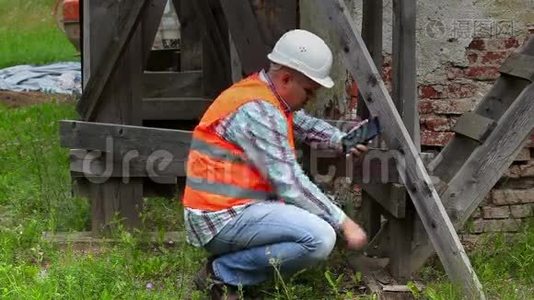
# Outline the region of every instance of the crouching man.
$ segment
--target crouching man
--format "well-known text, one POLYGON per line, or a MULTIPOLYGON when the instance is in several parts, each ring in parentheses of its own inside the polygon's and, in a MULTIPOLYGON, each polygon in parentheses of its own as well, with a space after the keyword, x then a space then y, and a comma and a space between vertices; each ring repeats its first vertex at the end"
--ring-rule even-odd
MULTIPOLYGON (((227 299, 238 299, 237 287, 255 285, 271 278, 275 266, 288 275, 327 259, 334 246, 337 232, 343 235, 350 249, 360 249, 368 242, 365 232, 311 182, 297 162, 295 151, 295 140, 341 150, 342 132, 325 122, 307 115, 301 110, 320 87, 331 88, 334 84, 329 75, 333 59, 332 52, 321 38, 305 30, 291 30, 281 37, 268 57, 271 62, 269 70, 263 70, 233 85, 218 96, 206 112, 194 131, 187 166, 187 180, 183 201, 188 242, 196 246, 203 247, 212 254, 206 265, 199 273, 196 280, 197 288, 209 288, 213 299, 221 299, 225 292, 227 299)), ((356 156, 364 155, 367 149, 364 145, 359 145, 351 151, 356 156)))

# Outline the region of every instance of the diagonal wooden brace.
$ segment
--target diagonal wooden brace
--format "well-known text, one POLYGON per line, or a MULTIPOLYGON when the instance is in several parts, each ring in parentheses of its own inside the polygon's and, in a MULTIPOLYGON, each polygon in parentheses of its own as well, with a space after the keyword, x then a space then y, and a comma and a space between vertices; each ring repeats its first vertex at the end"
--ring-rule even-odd
POLYGON ((379 116, 384 129, 383 137, 390 148, 398 150, 397 168, 418 213, 447 273, 453 282, 463 286, 468 298, 474 298, 485 299, 481 285, 472 267, 464 249, 446 212, 419 155, 418 151, 410 137, 396 108, 364 43, 351 16, 349 11, 342 0, 316 0, 316 6, 325 13, 327 18, 337 30, 338 36, 336 41, 340 46, 347 67, 359 84, 365 101, 371 113, 379 116))
POLYGON ((148 0, 128 1, 128 8, 121 34, 115 39, 110 40, 105 52, 106 56, 100 63, 89 79, 79 102, 77 106, 77 110, 83 120, 91 120, 93 117, 100 102, 102 93, 120 57, 127 47, 132 36, 136 30, 142 16, 143 9, 147 6, 148 0))

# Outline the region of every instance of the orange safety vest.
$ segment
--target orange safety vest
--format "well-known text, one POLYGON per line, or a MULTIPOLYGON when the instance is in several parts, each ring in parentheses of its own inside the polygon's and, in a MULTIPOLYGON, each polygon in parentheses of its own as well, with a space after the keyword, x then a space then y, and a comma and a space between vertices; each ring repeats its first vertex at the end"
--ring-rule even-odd
POLYGON ((216 125, 226 117, 238 110, 238 108, 250 101, 261 99, 273 104, 286 118, 288 130, 288 141, 293 150, 295 150, 293 132, 293 112, 286 113, 277 97, 266 83, 262 82, 257 73, 226 89, 210 106, 194 130, 187 165, 187 179, 183 199, 183 203, 185 207, 210 211, 216 211, 258 200, 273 198, 274 192, 270 182, 261 173, 247 158, 246 153, 238 146, 220 137, 215 131, 216 125))

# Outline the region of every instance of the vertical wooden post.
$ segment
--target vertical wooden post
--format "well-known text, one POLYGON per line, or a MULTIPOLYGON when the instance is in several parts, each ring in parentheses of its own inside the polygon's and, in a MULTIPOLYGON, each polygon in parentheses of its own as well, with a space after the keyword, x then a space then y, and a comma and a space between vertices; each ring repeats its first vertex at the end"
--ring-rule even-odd
MULTIPOLYGON (((98 107, 93 121, 98 122, 138 125, 142 124, 139 108, 141 107, 143 60, 143 47, 142 28, 138 24, 125 49, 103 90, 101 96, 102 101, 98 107)), ((90 183, 88 190, 92 208, 92 232, 99 232, 109 226, 117 214, 124 222, 127 227, 135 227, 140 225, 138 211, 142 204, 142 179, 130 178, 128 184, 123 183, 122 178, 111 178, 102 184, 90 183)), ((106 55, 105 50, 107 45, 120 34, 124 15, 131 3, 124 1, 115 1, 96 0, 92 1, 84 1, 84 44, 84 81, 87 82, 101 61, 106 55)), ((117 159, 118 153, 105 154, 112 155, 117 159)))
MULTIPOLYGON (((382 26, 383 24, 383 0, 363 0, 363 7, 362 37, 366 44, 377 68, 379 72, 382 70, 383 34, 382 26)), ((379 204, 366 192, 364 187, 362 194, 362 213, 364 220, 364 226, 370 238, 374 237, 380 229, 381 225, 381 217, 379 204)), ((360 94, 360 100, 358 104, 358 116, 364 119, 369 118, 369 111, 360 94)))
MULTIPOLYGON (((419 120, 417 108, 416 77, 416 42, 415 38, 416 30, 416 0, 393 0, 393 47, 392 56, 393 70, 393 92, 392 97, 406 127, 418 151, 420 152, 420 143, 419 120)), ((405 217, 401 219, 392 218, 389 222, 390 258, 390 272, 399 281, 406 282, 411 276, 410 260, 412 248, 414 222, 416 215, 414 205, 410 200, 406 205, 405 217)))
POLYGON ((173 0, 174 6, 176 9, 177 15, 180 23, 181 29, 180 35, 181 39, 180 48, 180 61, 181 71, 189 71, 202 69, 202 41, 200 37, 200 27, 196 18, 193 5, 191 1, 181 0, 173 0))

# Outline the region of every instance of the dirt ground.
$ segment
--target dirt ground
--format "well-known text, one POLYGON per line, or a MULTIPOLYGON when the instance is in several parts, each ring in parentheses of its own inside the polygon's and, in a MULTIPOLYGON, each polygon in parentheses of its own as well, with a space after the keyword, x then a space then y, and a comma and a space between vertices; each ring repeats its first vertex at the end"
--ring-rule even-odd
POLYGON ((51 94, 36 92, 20 92, 4 91, 0 91, 0 104, 2 104, 12 108, 20 107, 49 102, 75 102, 75 97, 71 95, 57 94, 51 94))

